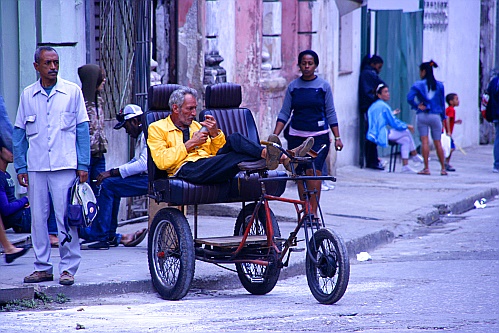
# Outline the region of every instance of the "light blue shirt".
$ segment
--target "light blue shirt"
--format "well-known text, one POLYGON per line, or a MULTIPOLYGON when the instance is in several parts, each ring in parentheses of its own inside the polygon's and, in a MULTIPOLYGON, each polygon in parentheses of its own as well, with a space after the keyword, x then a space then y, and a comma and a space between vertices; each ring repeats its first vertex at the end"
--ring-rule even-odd
POLYGON ((88 124, 89 119, 87 114, 81 89, 74 83, 58 78, 56 84, 48 95, 41 85, 40 80, 24 89, 21 95, 14 130, 14 165, 17 172, 22 173, 28 171, 55 171, 67 169, 75 169, 87 171, 90 160, 90 150, 88 124))
POLYGON ((407 124, 394 117, 392 110, 388 104, 379 98, 378 100, 371 105, 368 110, 368 118, 369 128, 367 133, 366 138, 380 146, 385 147, 388 145, 388 132, 387 125, 391 126, 395 130, 402 131, 407 129, 407 124))

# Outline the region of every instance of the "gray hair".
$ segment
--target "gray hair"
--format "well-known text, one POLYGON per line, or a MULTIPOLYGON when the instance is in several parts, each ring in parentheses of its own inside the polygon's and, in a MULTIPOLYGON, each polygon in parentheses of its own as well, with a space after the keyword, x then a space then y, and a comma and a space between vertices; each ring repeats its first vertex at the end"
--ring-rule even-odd
POLYGON ((52 51, 58 54, 56 50, 52 47, 48 46, 41 46, 37 48, 34 55, 34 59, 35 63, 39 63, 40 57, 42 52, 45 51, 52 51))
POLYGON ((195 89, 187 87, 183 87, 174 91, 171 95, 169 99, 169 104, 170 110, 173 110, 173 105, 175 104, 180 108, 183 104, 185 99, 185 95, 189 94, 194 96, 197 100, 197 92, 195 89))

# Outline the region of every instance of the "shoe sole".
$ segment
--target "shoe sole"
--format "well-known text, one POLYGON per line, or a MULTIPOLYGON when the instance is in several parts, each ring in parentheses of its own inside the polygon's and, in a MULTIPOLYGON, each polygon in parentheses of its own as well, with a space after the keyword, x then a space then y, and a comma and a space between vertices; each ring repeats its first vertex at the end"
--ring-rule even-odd
POLYGON ((60 279, 59 284, 64 285, 72 285, 74 284, 74 280, 72 281, 63 280, 61 281, 60 279))
MULTIPOLYGON (((271 143, 266 146, 267 148, 266 165, 268 170, 276 170, 279 165, 280 154, 281 152, 278 148, 273 146, 271 143)), ((268 139, 269 142, 275 143, 281 146, 281 142, 279 138, 275 135, 270 135, 268 139)))
POLYGON ((48 282, 53 281, 53 276, 50 278, 46 278, 40 279, 29 281, 25 279, 24 278, 24 283, 33 283, 48 282))
POLYGON ((296 156, 301 157, 305 156, 312 148, 314 144, 314 139, 313 137, 309 137, 304 141, 303 146, 298 149, 295 153, 296 156))

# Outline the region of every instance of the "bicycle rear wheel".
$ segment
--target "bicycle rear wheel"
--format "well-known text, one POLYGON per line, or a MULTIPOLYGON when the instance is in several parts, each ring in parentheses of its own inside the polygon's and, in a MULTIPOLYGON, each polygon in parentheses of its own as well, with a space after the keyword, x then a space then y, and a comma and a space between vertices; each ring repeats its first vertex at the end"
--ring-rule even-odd
MULTIPOLYGON (((249 292, 256 295, 262 295, 270 292, 275 286, 278 280, 280 273, 280 267, 278 261, 278 255, 274 249, 270 249, 268 257, 270 264, 266 266, 250 263, 235 263, 238 276, 244 288, 249 292)), ((240 212, 237 218, 234 230, 234 236, 243 235, 246 228, 251 219, 256 204, 252 203, 245 206, 240 212)), ((266 235, 266 216, 264 207, 261 206, 251 228, 250 235, 266 235)), ((274 230, 274 237, 280 237, 280 231, 275 217, 271 210, 272 225, 274 230)), ((268 248, 254 254, 263 256, 268 255, 262 251, 269 251, 268 248)))
POLYGON ((308 245, 310 253, 316 261, 316 263, 311 259, 308 253, 306 257, 306 271, 307 281, 312 294, 321 304, 333 304, 340 300, 346 291, 349 279, 349 270, 350 270, 348 254, 344 243, 340 237, 332 231, 328 229, 322 228, 313 234, 308 245))

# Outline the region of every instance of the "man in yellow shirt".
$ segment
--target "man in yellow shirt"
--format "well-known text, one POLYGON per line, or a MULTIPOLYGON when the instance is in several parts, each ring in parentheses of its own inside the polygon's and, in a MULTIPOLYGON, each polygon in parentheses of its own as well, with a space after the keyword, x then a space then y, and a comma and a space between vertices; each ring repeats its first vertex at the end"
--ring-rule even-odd
MULTIPOLYGON (((239 133, 234 133, 226 137, 222 131, 218 129, 216 119, 209 114, 202 123, 195 121, 197 104, 196 100, 197 94, 196 90, 187 87, 183 87, 173 92, 169 100, 169 105, 172 112, 167 118, 154 122, 149 126, 147 143, 150 149, 152 158, 158 168, 162 170, 166 170, 169 176, 175 176, 196 184, 219 183, 224 182, 234 177, 239 172, 238 163, 243 162, 257 161, 261 159, 266 159, 266 167, 271 170, 276 169, 287 157, 281 155, 281 151, 273 146, 262 147, 239 133)), ((277 136, 271 135, 268 141, 281 144, 277 136)))

